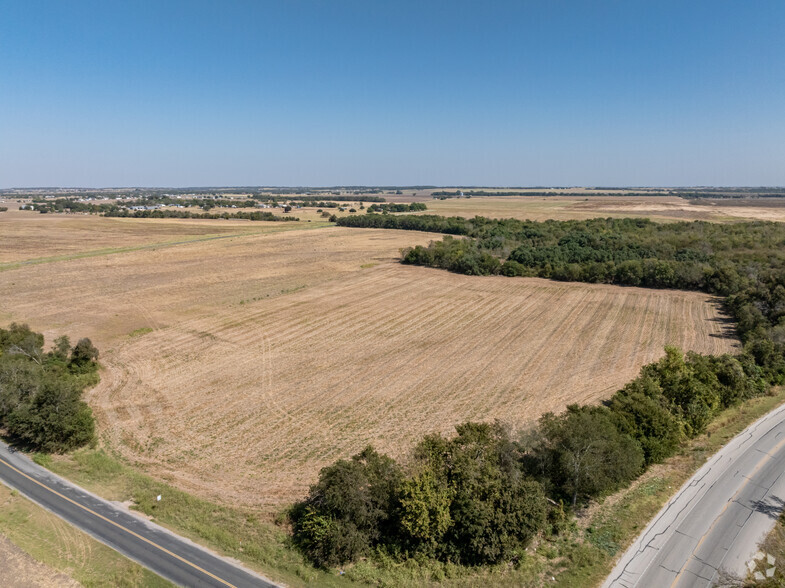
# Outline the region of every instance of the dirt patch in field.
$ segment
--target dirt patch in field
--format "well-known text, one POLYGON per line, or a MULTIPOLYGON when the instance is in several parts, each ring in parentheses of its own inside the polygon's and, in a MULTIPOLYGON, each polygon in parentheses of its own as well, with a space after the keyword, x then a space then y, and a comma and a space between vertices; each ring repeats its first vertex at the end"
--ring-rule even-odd
POLYGON ((57 572, 44 564, 38 562, 0 534, 0 581, 5 588, 76 588, 82 585, 64 574, 57 572))

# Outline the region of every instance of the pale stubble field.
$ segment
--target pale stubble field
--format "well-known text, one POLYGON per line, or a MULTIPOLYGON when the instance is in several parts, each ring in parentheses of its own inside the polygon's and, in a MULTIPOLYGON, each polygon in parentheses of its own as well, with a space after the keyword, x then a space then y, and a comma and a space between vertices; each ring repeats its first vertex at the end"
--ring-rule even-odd
POLYGON ((732 350, 735 344, 716 302, 705 294, 494 277, 477 278, 396 263, 401 246, 426 243, 437 236, 411 232, 294 227, 278 233, 247 235, 18 267, 0 272, 0 320, 28 322, 51 340, 57 335, 91 336, 102 351, 102 381, 87 397, 98 418, 102 442, 149 473, 199 495, 248 506, 274 509, 304 494, 322 467, 369 444, 396 456, 404 456, 418 438, 432 432, 450 433, 461 421, 499 419, 521 427, 546 411, 561 411, 568 403, 599 401, 634 376, 641 365, 660 357, 665 343, 712 354, 732 350))

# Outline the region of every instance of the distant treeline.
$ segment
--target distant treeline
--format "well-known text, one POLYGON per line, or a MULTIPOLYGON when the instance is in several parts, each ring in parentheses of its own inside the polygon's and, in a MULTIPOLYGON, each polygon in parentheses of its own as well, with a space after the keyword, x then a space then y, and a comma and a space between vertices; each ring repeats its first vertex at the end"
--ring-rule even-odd
POLYGON ((254 208, 258 203, 253 200, 243 200, 212 198, 176 198, 165 196, 158 196, 131 200, 123 201, 121 205, 126 207, 159 205, 172 206, 199 207, 208 210, 212 208, 219 207, 254 208))
MULTIPOLYGON (((108 216, 119 216, 119 212, 135 207, 160 206, 174 206, 188 208, 195 207, 208 211, 214 208, 256 208, 261 201, 275 207, 288 205, 293 207, 300 206, 322 208, 339 208, 338 202, 348 202, 358 200, 350 197, 336 197, 335 201, 314 199, 305 197, 291 197, 280 202, 276 198, 261 196, 255 196, 250 200, 239 200, 212 198, 177 198, 166 196, 155 196, 110 203, 83 202, 73 198, 63 198, 51 199, 37 198, 29 205, 32 209, 41 213, 61 213, 66 212, 98 214, 104 214, 108 216)), ((368 197, 361 200, 365 201, 384 202, 384 198, 368 197)), ((408 208, 400 211, 422 210, 419 208, 408 208)))
POLYGON ((367 213, 396 213, 422 211, 427 210, 426 204, 414 202, 407 204, 403 203, 387 204, 372 204, 367 209, 367 213))
POLYGON ((36 199, 28 206, 34 210, 41 213, 60 213, 65 212, 102 213, 109 211, 117 207, 113 204, 104 203, 100 204, 94 204, 90 202, 79 202, 78 200, 70 198, 58 198, 53 200, 49 199, 36 199))
MULTIPOLYGON (((57 212, 78 212, 100 214, 107 217, 209 219, 241 219, 255 221, 296 221, 300 219, 290 216, 277 216, 268 211, 244 211, 216 213, 200 213, 185 209, 159 208, 148 210, 133 210, 113 204, 95 204, 88 202, 80 202, 70 199, 57 199, 32 204, 33 209, 42 213, 57 212)), ((194 199, 192 200, 174 200, 174 202, 183 206, 200 206, 204 211, 218 206, 225 207, 233 205, 237 207, 255 207, 257 202, 251 201, 214 200, 194 199)), ((151 206, 150 201, 144 200, 136 200, 125 204, 129 206, 151 206)), ((168 202, 154 201, 158 204, 168 204, 168 202)))
POLYGON ((685 199, 740 199, 763 198, 785 198, 785 190, 781 191, 761 192, 753 192, 749 191, 737 192, 679 192, 677 195, 685 199))
MULTIPOLYGON (((340 206, 337 202, 317 200, 289 200, 287 204, 293 207, 297 206, 319 208, 337 208, 340 206)), ((269 201, 272 205, 276 205, 278 201, 272 200, 274 201, 269 201)))
POLYGON ((299 221, 299 218, 291 216, 277 216, 270 212, 266 211, 251 211, 253 212, 240 211, 232 213, 227 212, 219 213, 199 213, 186 210, 159 209, 151 210, 138 210, 116 209, 104 213, 104 216, 110 217, 139 218, 172 218, 195 219, 240 219, 254 221, 299 221))
MULTIPOLYGON (((358 198, 358 195, 330 195, 328 200, 339 202, 386 202, 385 197, 375 196, 369 196, 364 194, 358 198)), ((314 196, 287 196, 286 200, 295 201, 314 201, 314 196)), ((264 195, 260 195, 258 199, 264 199, 264 195)))
POLYGON ((443 199, 461 197, 492 197, 521 196, 544 197, 560 196, 565 197, 631 197, 676 196, 688 199, 715 198, 733 198, 737 199, 754 197, 767 198, 778 198, 785 197, 785 190, 767 189, 718 189, 714 190, 663 190, 641 191, 609 192, 596 191, 592 192, 571 192, 550 190, 544 191, 497 191, 477 190, 451 191, 436 191, 431 193, 433 198, 443 199))
MULTIPOLYGON (((537 197, 560 196, 573 197, 622 196, 628 197, 643 196, 652 196, 658 194, 650 192, 626 192, 622 194, 609 192, 605 193, 598 192, 584 193, 557 192, 553 190, 545 191, 496 191, 474 190, 463 191, 463 197, 481 197, 532 196, 537 197)), ((432 197, 441 199, 450 198, 461 197, 461 191, 436 191, 432 193, 432 197)))
POLYGON ((0 329, 0 424, 10 438, 34 450, 53 452, 66 451, 91 442, 94 438, 94 421, 91 410, 82 399, 83 389, 98 382, 98 351, 87 338, 79 340, 73 348, 67 336, 58 337, 49 353, 43 350, 44 338, 42 334, 31 331, 28 326, 12 323, 8 329, 0 329))

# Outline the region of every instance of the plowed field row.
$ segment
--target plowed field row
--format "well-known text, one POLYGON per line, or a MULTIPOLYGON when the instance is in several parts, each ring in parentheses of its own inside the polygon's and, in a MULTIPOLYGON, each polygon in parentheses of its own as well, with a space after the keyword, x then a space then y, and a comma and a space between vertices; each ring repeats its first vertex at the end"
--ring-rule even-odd
POLYGON ((107 369, 101 384, 89 395, 107 439, 126 457, 152 473, 198 493, 252 506, 274 506, 302 495, 322 467, 369 444, 400 457, 426 432, 451 433, 455 424, 472 419, 529 423, 548 410, 558 411, 571 402, 592 402, 607 396, 637 373, 640 366, 659 357, 666 343, 713 354, 730 350, 736 342, 722 334, 725 327, 715 302, 704 294, 551 282, 537 279, 477 278, 388 262, 315 287, 233 308, 219 308, 124 341, 103 359, 107 369))

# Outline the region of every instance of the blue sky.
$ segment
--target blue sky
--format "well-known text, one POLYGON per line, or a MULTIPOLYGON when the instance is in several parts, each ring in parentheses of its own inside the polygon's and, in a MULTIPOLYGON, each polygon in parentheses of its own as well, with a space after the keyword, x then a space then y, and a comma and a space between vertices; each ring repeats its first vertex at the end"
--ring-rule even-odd
POLYGON ((220 1, 0 1, 0 186, 397 185, 421 184, 519 186, 542 185, 785 185, 785 1, 555 0, 505 2, 340 0, 220 1))

